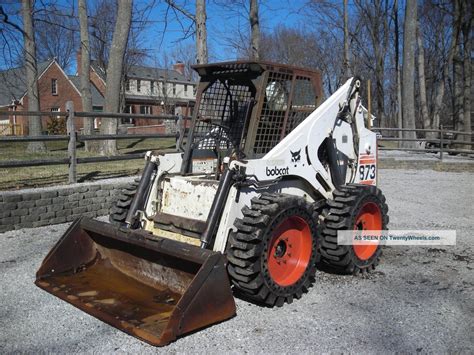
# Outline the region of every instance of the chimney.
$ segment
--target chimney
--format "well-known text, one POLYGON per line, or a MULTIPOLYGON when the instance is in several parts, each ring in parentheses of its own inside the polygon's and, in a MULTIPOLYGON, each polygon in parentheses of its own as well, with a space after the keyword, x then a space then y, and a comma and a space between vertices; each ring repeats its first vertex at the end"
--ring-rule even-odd
POLYGON ((76 54, 77 68, 77 72, 78 76, 80 76, 82 71, 82 67, 81 62, 82 56, 81 47, 79 47, 79 49, 77 53, 76 54))
POLYGON ((185 65, 185 64, 181 62, 177 62, 177 63, 173 65, 173 69, 178 72, 182 75, 184 75, 185 65))

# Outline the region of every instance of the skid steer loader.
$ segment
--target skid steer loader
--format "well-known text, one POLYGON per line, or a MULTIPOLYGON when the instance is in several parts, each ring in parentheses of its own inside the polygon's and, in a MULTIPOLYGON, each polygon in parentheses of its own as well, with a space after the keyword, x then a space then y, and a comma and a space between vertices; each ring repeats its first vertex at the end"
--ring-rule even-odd
POLYGON ((125 189, 112 210, 109 223, 83 218, 76 220, 46 257, 37 273, 36 285, 98 318, 153 345, 164 345, 182 335, 234 316, 236 311, 233 294, 266 306, 281 306, 301 297, 313 284, 317 263, 344 273, 365 273, 377 265, 381 253, 380 245, 338 245, 337 230, 386 230, 388 219, 385 198, 377 187, 377 135, 366 128, 366 121, 370 120, 359 96, 360 80, 351 78, 321 105, 321 81, 319 72, 266 62, 242 61, 194 66, 200 77, 192 123, 184 148, 175 153, 148 152, 142 178, 125 189))

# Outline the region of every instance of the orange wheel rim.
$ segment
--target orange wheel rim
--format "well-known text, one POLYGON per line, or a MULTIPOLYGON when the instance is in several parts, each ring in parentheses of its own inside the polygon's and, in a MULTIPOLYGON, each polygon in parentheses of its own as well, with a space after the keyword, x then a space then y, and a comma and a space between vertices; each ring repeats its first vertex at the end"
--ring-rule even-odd
MULTIPOLYGON (((366 202, 362 207, 357 216, 355 221, 354 230, 358 230, 365 231, 363 230, 380 231, 382 228, 382 214, 380 208, 376 203, 372 202, 366 202)), ((357 245, 353 245, 353 249, 356 256, 361 260, 367 260, 374 255, 378 247, 378 243, 372 243, 374 244, 357 245)))
POLYGON ((296 283, 302 276, 306 270, 311 258, 312 248, 312 238, 310 226, 303 218, 296 216, 291 216, 280 223, 274 232, 269 246, 268 257, 268 267, 270 275, 274 282, 281 286, 290 286, 296 283))

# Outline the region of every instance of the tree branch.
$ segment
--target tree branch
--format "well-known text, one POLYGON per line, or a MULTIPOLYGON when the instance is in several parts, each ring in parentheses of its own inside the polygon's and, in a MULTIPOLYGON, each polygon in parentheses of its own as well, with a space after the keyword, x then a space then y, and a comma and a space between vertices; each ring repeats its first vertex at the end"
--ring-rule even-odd
POLYGON ((16 24, 9 21, 8 16, 4 11, 3 6, 0 6, 0 16, 3 16, 2 22, 11 26, 15 29, 22 33, 24 36, 28 36, 27 35, 23 29, 19 26, 16 24))
POLYGON ((196 19, 195 15, 194 15, 185 9, 178 5, 172 0, 165 0, 166 3, 175 10, 176 10, 181 13, 186 17, 195 23, 196 19))

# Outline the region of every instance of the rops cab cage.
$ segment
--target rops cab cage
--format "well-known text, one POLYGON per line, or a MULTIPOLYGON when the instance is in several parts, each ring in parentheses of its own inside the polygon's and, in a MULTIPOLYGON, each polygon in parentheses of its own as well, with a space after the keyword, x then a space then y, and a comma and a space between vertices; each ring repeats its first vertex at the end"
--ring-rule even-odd
POLYGON ((183 161, 181 173, 201 172, 205 169, 215 170, 215 161, 218 165, 224 156, 234 156, 238 158, 258 158, 263 156, 306 118, 319 104, 322 94, 320 73, 318 72, 275 63, 250 61, 240 61, 193 66, 201 78, 198 88, 196 109, 193 116, 193 123, 183 161))

